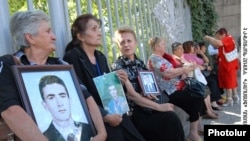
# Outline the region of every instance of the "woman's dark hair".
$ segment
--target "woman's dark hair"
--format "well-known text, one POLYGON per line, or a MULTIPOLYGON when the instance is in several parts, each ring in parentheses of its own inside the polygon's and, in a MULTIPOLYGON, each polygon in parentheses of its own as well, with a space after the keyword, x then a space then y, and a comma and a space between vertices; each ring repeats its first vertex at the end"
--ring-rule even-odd
POLYGON ((192 48, 194 46, 194 42, 192 41, 187 41, 183 43, 183 47, 184 53, 190 53, 191 51, 191 46, 192 48))
POLYGON ((217 30, 215 34, 223 35, 223 34, 227 35, 227 30, 224 28, 219 28, 221 29, 217 30))
POLYGON ((88 25, 89 20, 93 20, 100 24, 100 25, 102 24, 101 20, 97 18, 93 15, 88 13, 89 14, 83 14, 77 17, 72 25, 71 29, 71 33, 72 39, 67 45, 65 51, 66 52, 72 49, 76 46, 80 44, 80 40, 78 40, 77 35, 78 33, 83 34, 84 34, 87 28, 87 23, 88 25))
POLYGON ((196 42, 194 42, 194 47, 196 48, 200 48, 199 44, 196 42))
POLYGON ((207 45, 203 42, 200 42, 198 43, 200 47, 205 46, 207 45))

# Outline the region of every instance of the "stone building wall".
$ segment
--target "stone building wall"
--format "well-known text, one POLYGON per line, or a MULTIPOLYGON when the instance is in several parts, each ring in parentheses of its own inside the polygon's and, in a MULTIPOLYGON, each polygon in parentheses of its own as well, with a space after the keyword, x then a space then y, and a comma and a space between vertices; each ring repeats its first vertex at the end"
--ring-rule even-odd
POLYGON ((218 28, 223 27, 225 27, 232 36, 237 40, 239 37, 241 33, 241 0, 216 0, 216 6, 215 4, 216 12, 217 12, 219 17, 217 25, 218 25, 218 28))

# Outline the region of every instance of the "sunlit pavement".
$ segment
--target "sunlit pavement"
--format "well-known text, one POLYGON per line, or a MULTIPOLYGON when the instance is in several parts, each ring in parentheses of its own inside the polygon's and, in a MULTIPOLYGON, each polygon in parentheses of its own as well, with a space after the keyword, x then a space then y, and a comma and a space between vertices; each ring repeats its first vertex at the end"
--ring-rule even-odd
POLYGON ((238 94, 240 98, 240 100, 239 104, 233 104, 232 108, 231 106, 227 107, 222 107, 222 109, 221 111, 217 111, 219 115, 219 118, 217 119, 203 119, 204 126, 206 124, 212 125, 216 124, 216 125, 220 124, 224 125, 241 124, 242 124, 241 121, 241 101, 242 103, 241 99, 240 82, 240 78, 239 76, 238 82, 239 86, 238 87, 238 94))
MULTIPOLYGON (((220 111, 215 111, 219 114, 219 118, 217 119, 202 119, 203 124, 206 125, 229 125, 242 124, 241 119, 241 98, 240 83, 240 78, 239 76, 238 82, 239 86, 238 87, 238 94, 240 98, 239 104, 233 104, 233 106, 225 107, 220 107, 223 109, 220 111)), ((187 136, 189 132, 189 124, 186 124, 184 127, 185 135, 187 136)))
POLYGON ((222 110, 216 112, 219 114, 219 118, 217 119, 204 119, 202 120, 204 125, 229 125, 242 124, 241 119, 241 98, 240 83, 240 78, 239 76, 238 82, 239 86, 238 87, 238 92, 240 99, 239 104, 233 104, 233 106, 226 107, 222 107, 222 110))

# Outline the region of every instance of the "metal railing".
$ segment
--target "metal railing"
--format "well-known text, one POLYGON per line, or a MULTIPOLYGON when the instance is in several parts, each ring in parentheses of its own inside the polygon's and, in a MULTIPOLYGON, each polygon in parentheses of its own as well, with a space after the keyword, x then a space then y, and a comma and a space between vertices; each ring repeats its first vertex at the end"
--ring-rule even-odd
MULTIPOLYGON (((50 16, 52 28, 57 38, 56 43, 57 49, 55 53, 56 56, 61 57, 64 55, 64 50, 67 44, 71 40, 70 27, 73 20, 80 14, 88 12, 93 14, 102 20, 104 24, 101 26, 103 37, 103 42, 101 50, 107 57, 110 63, 117 58, 118 54, 116 47, 112 41, 114 30, 118 28, 121 25, 128 25, 132 26, 135 30, 137 35, 138 41, 138 48, 137 52, 139 57, 143 60, 146 61, 149 54, 150 54, 150 50, 147 44, 148 39, 154 35, 162 36, 166 37, 165 27, 161 25, 153 13, 155 5, 159 3, 162 0, 46 0, 47 5, 42 6, 42 10, 47 8, 47 11, 50 16)), ((0 31, 0 41, 2 46, 0 48, 0 55, 14 52, 15 50, 11 42, 11 39, 9 31, 9 20, 11 15, 10 10, 11 3, 8 3, 8 0, 0 0, 0 18, 1 22, 0 31)), ((39 8, 33 0, 26 0, 27 6, 26 10, 30 10, 39 9, 39 8)))

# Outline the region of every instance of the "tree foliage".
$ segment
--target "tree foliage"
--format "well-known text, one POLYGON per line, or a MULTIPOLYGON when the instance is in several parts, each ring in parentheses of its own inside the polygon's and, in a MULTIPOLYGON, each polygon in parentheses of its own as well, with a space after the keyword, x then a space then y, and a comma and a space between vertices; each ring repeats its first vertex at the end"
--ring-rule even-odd
MULTIPOLYGON (((150 49, 147 43, 148 39, 155 35, 160 36, 165 35, 163 26, 156 22, 153 12, 154 5, 160 1, 158 0, 95 0, 91 0, 91 4, 88 5, 88 0, 80 0, 81 8, 81 13, 88 13, 89 11, 88 6, 91 5, 92 9, 92 14, 99 18, 102 18, 104 34, 104 40, 106 41, 105 48, 100 46, 99 50, 104 51, 106 48, 109 62, 112 62, 113 56, 113 51, 115 46, 112 42, 112 36, 113 32, 111 28, 115 30, 122 25, 129 25, 134 27, 137 35, 138 43, 138 47, 136 53, 139 57, 143 57, 138 53, 144 52, 146 58, 150 53, 150 49), (109 16, 109 12, 111 13, 109 16), (141 46, 143 47, 141 50, 141 46)), ((214 9, 214 0, 187 0, 188 5, 189 5, 191 10, 192 26, 192 32, 194 41, 201 41, 203 36, 206 34, 212 35, 216 26, 217 16, 214 9)), ((17 11, 27 10, 27 0, 9 0, 10 13, 12 14, 17 11)), ((67 0, 68 12, 69 14, 70 26, 74 20, 77 16, 76 4, 75 0, 67 0)), ((33 0, 34 9, 44 10, 48 14, 48 5, 47 0, 33 0)))
POLYGON ((214 4, 215 0, 187 0, 189 7, 190 5, 191 14, 192 30, 193 40, 198 42, 203 40, 203 36, 206 35, 213 35, 216 28, 218 16, 215 10, 215 8, 214 4))
POLYGON ((9 6, 10 14, 12 14, 17 11, 27 10, 25 9, 27 9, 27 5, 25 0, 18 0, 20 1, 12 0, 8 0, 9 6))

